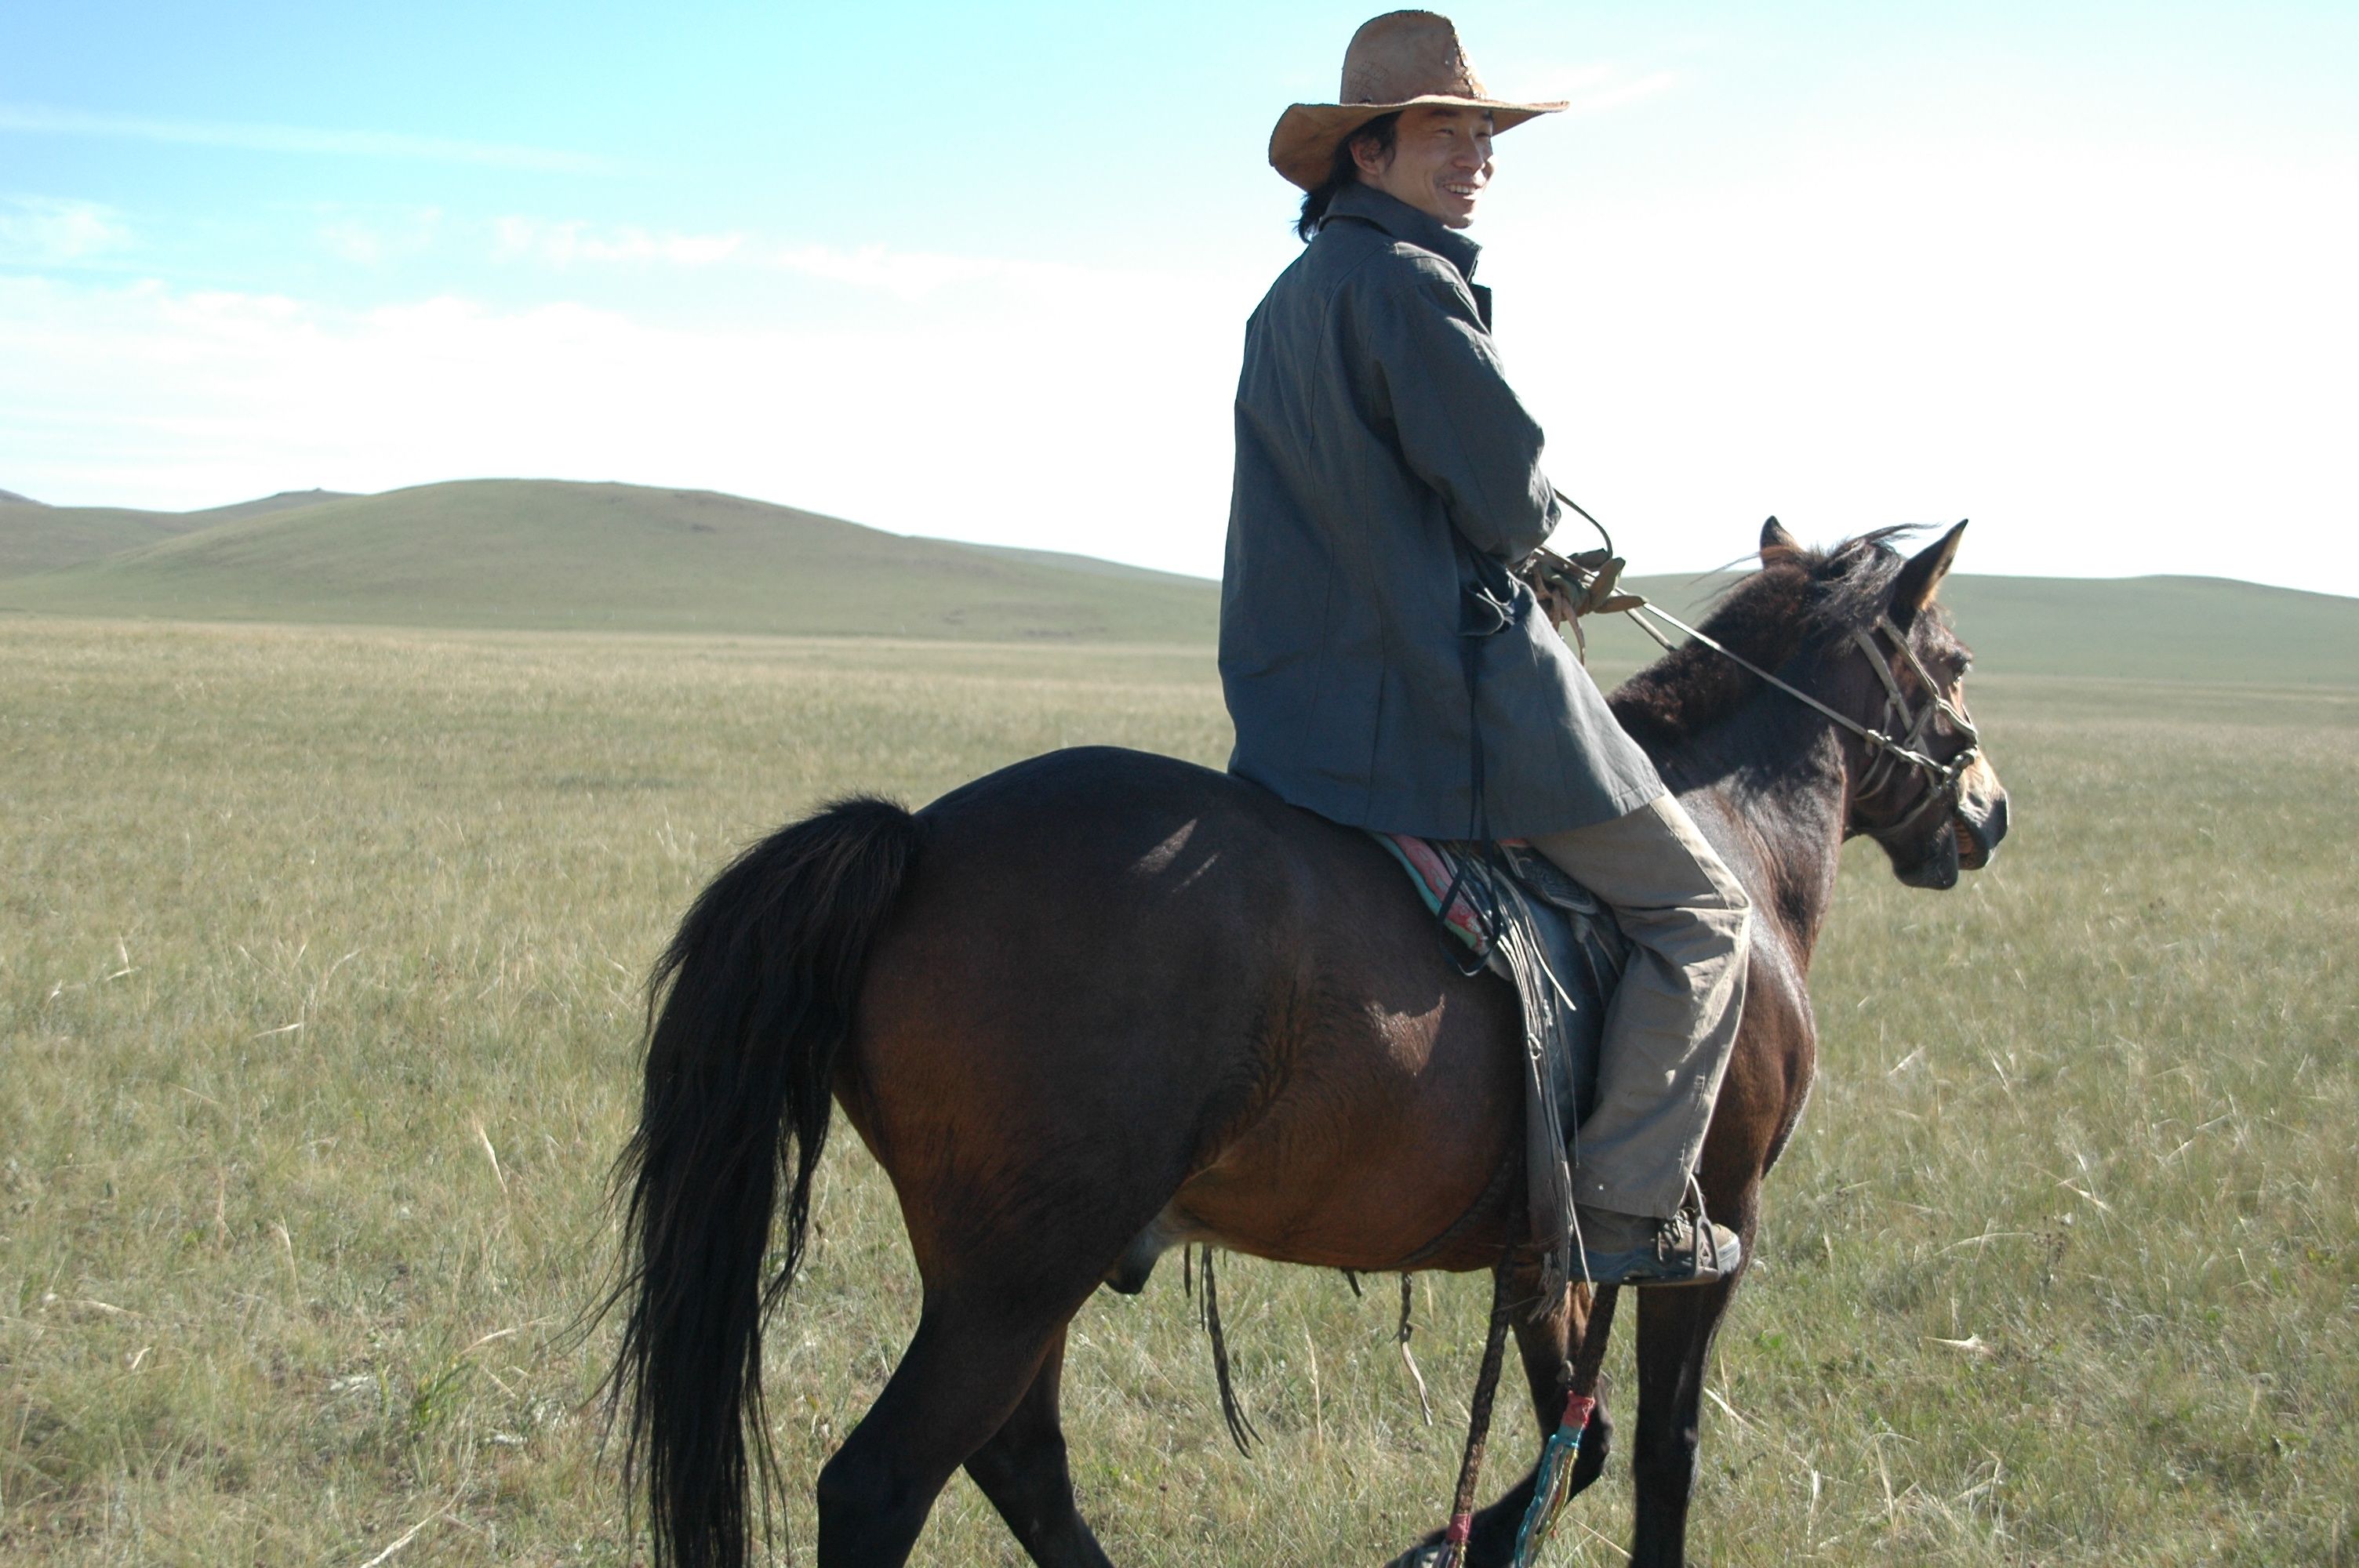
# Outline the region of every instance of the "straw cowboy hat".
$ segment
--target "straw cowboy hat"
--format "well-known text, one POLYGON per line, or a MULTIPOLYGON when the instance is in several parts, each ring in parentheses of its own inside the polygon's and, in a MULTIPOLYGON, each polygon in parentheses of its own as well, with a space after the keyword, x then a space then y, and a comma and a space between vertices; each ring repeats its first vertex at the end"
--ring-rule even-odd
POLYGON ((1337 146, 1367 121, 1415 105, 1430 104, 1479 108, 1492 112, 1495 131, 1503 131, 1532 117, 1566 109, 1567 102, 1516 103, 1491 99, 1473 71, 1452 24, 1444 16, 1419 10, 1401 10, 1377 16, 1361 26, 1347 47, 1337 104, 1291 104, 1277 122, 1269 146, 1269 162, 1286 179, 1309 191, 1326 180, 1337 146))

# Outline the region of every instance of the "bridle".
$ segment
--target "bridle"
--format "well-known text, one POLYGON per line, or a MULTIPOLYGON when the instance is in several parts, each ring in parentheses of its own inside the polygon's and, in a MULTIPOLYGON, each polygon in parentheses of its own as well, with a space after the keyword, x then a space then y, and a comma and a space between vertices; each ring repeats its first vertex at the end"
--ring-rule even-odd
POLYGON ((1869 628, 1856 628, 1849 634, 1886 687, 1886 702, 1876 726, 1863 724, 1742 655, 1702 631, 1666 612, 1618 584, 1621 558, 1613 556, 1610 535, 1605 549, 1570 558, 1541 549, 1529 559, 1533 574, 1566 592, 1577 614, 1601 612, 1624 613, 1668 652, 1677 645, 1651 622, 1657 620, 1723 656, 1859 738, 1872 755, 1853 793, 1854 801, 1878 794, 1904 769, 1926 779, 1925 795, 1899 823, 1876 831, 1879 838, 1901 838, 1938 806, 1953 815, 1961 803, 1963 776, 1981 757, 1978 732, 1962 707, 1951 701, 1905 635, 1886 613, 1869 628), (1923 683, 1930 700, 1913 711, 1888 659, 1876 644, 1877 636, 1886 637, 1923 683), (1923 749, 1936 719, 1945 718, 1967 745, 1944 763, 1923 749))
POLYGON ((1882 722, 1890 727, 1896 719, 1907 726, 1897 734, 1845 722, 1870 745, 1874 756, 1854 792, 1855 800, 1880 792, 1904 766, 1920 773, 1928 780, 1924 799, 1897 824, 1882 830, 1884 836, 1902 839, 1937 804, 1952 815, 1960 805, 1963 776, 1981 757, 1978 732, 1962 707, 1950 700, 1907 638, 1886 615, 1878 616, 1872 633, 1886 636, 1923 682, 1929 700, 1913 715, 1889 661, 1879 652, 1870 630, 1854 629, 1850 637, 1866 656, 1887 693, 1882 722), (1944 718, 1967 744, 1946 762, 1936 762, 1925 750, 1925 740, 1937 718, 1944 718))

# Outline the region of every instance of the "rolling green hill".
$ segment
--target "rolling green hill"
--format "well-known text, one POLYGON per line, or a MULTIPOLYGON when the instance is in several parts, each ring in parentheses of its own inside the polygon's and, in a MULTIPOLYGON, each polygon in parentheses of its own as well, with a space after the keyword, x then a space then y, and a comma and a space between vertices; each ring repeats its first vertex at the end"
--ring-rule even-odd
MULTIPOLYGON (((2359 600, 2220 579, 2172 576, 2107 579, 1955 575, 1946 579, 1940 593, 1962 639, 1974 650, 1976 671, 1991 675, 2063 675, 2113 678, 2359 687, 2359 600)), ((1637 579, 1632 585, 1662 607, 1693 624, 1728 577, 1637 579)), ((1618 622, 1592 632, 1593 654, 1603 669, 1633 667, 1653 654, 1655 646, 1632 626, 1618 622)))
POLYGON ((203 525, 317 504, 325 501, 355 499, 351 493, 314 488, 310 490, 282 492, 262 498, 181 514, 201 521, 203 525))
POLYGON ((904 537, 817 514, 711 492, 542 481, 474 481, 331 500, 234 518, 105 557, 0 583, 0 607, 68 613, 501 628, 1147 641, 1198 640, 1209 635, 1216 611, 1215 584, 1088 560, 904 537))
MULTIPOLYGON (((102 616, 397 624, 440 627, 1205 643, 1215 632, 1217 584, 1079 556, 900 536, 817 514, 706 492, 543 481, 474 481, 361 496, 302 491, 200 513, 168 514, 0 502, 0 609, 102 616)), ((1984 672, 2359 687, 2359 600, 2213 579, 2163 577, 2105 580, 1958 576, 1942 591, 1984 672)), ((1604 679, 1636 667, 1653 650, 1636 630, 1619 622, 1593 629, 1593 655, 1604 679)), ((1726 576, 1639 578, 1634 586, 1691 620, 1726 576)))
POLYGON ((128 509, 50 507, 29 500, 0 500, 0 579, 40 572, 106 557, 207 525, 190 514, 147 512, 128 509))
POLYGON ((288 492, 212 509, 185 513, 167 513, 122 508, 50 506, 0 490, 0 579, 49 571, 96 560, 226 522, 342 498, 338 493, 316 490, 288 492))

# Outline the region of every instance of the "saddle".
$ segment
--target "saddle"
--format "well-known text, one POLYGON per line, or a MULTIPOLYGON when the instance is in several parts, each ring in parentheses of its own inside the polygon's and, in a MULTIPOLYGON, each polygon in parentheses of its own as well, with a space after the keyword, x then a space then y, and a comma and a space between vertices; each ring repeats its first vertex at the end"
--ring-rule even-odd
POLYGON ((1468 954, 1470 974, 1485 968, 1514 985, 1523 1022, 1526 1074, 1526 1164, 1531 1242, 1542 1260, 1544 1289, 1558 1290, 1571 1278, 1572 1195, 1570 1171, 1579 1127, 1593 1107, 1605 1006, 1627 960, 1628 944, 1606 905, 1519 839, 1491 846, 1373 832, 1371 836, 1406 870, 1421 901, 1468 954))

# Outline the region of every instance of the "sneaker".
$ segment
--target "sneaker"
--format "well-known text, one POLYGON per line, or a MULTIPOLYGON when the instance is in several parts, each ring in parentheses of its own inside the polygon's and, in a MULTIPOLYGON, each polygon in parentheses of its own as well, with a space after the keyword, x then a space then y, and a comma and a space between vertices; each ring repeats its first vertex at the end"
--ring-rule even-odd
POLYGON ((1744 1258, 1741 1239, 1726 1227, 1705 1220, 1700 1227, 1694 1216, 1684 1210, 1666 1218, 1656 1218, 1577 1206, 1577 1219, 1586 1275, 1593 1284, 1682 1285, 1712 1283, 1733 1272, 1744 1258))

